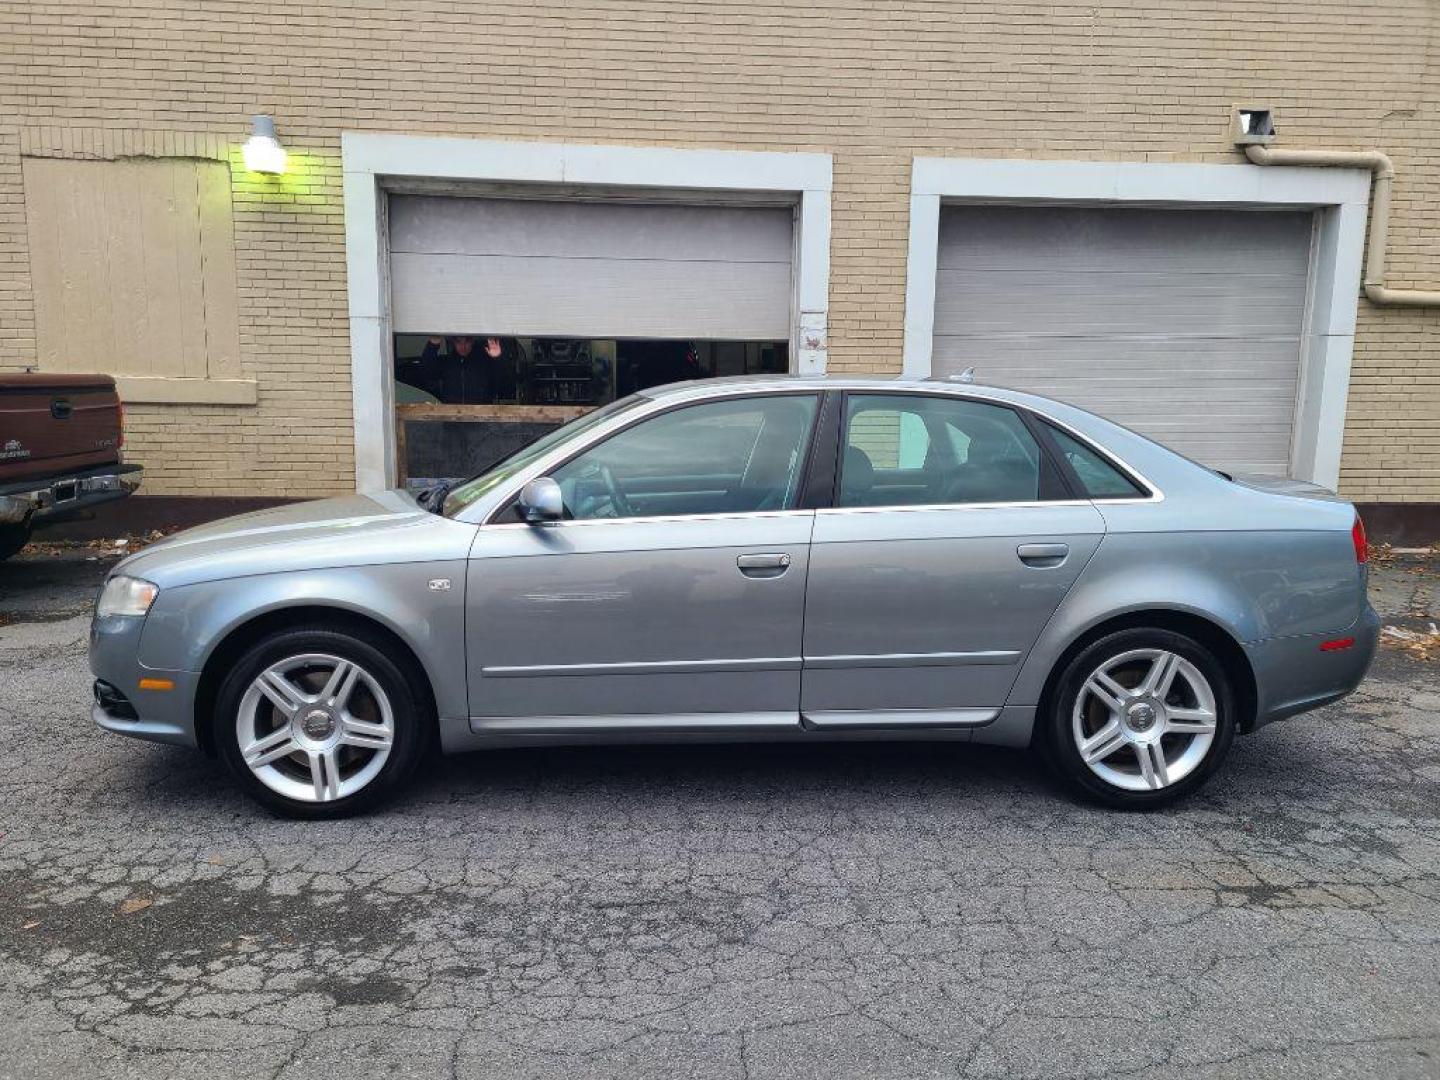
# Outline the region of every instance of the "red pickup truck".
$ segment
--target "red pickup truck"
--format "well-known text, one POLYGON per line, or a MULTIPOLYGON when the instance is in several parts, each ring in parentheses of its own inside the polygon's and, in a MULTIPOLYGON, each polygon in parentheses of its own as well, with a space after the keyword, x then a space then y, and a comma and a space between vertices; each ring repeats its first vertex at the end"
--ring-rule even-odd
POLYGON ((123 411, 113 379, 104 375, 0 374, 0 559, 7 558, 22 549, 34 528, 104 502, 125 497, 139 487, 141 466, 123 464, 123 411))

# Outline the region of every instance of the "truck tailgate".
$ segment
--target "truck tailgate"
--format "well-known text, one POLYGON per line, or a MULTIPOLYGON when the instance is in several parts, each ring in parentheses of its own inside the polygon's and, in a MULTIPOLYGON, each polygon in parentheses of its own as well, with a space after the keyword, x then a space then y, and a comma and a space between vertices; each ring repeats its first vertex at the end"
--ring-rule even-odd
POLYGON ((122 423, 119 400, 113 379, 101 375, 0 374, 0 486, 91 468, 119 460, 122 423))

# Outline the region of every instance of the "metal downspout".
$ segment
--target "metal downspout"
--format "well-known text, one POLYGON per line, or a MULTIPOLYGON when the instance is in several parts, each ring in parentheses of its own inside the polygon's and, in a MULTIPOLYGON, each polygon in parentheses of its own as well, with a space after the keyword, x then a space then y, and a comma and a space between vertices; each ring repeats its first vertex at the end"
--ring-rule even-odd
POLYGON ((1363 285, 1364 294, 1373 304, 1418 307, 1440 306, 1440 291, 1390 289, 1385 286, 1385 256, 1388 238, 1391 196, 1395 171, 1391 158, 1379 151, 1337 151, 1274 149, 1258 144, 1245 146, 1246 159, 1257 165, 1286 165, 1365 168, 1374 174, 1372 204, 1363 285))

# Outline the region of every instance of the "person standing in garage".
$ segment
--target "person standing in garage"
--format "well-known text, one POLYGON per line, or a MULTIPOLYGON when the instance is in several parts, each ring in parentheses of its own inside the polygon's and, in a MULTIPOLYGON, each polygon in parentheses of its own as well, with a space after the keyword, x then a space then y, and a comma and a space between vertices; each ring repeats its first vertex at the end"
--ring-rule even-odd
POLYGON ((442 402, 450 404, 483 404, 495 400, 500 377, 505 371, 513 369, 513 359, 507 355, 506 340, 498 337, 479 339, 473 336, 459 335, 446 338, 438 336, 430 337, 421 355, 420 366, 425 383, 442 402))

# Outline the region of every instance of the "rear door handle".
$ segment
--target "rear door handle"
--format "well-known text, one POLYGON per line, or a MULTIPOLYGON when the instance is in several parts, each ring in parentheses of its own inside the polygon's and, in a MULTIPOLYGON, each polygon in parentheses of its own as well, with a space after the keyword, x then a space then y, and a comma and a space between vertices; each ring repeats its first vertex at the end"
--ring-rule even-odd
POLYGON ((1043 568, 1060 566, 1068 556, 1069 546, 1063 543, 1028 543, 1019 545, 1016 550, 1020 560, 1028 565, 1043 568))
POLYGON ((756 553, 737 556, 737 566, 742 574, 754 578, 772 578, 782 576, 790 566, 791 558, 787 553, 756 553))

